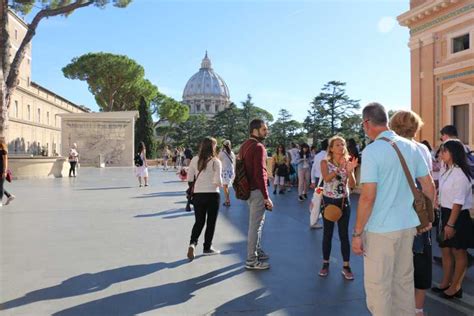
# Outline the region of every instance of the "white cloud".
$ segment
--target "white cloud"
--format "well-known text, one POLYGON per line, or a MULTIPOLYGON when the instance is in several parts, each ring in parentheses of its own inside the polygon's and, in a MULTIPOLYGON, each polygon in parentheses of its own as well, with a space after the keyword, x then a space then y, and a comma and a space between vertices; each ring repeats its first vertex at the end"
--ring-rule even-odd
POLYGON ((388 33, 392 31, 396 25, 396 20, 392 17, 383 17, 379 20, 378 25, 378 31, 381 33, 388 33))

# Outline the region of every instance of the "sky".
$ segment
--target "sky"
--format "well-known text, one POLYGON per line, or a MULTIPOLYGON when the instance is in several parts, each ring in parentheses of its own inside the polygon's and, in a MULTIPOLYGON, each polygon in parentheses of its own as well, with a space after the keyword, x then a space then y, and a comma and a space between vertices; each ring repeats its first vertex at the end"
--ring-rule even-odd
POLYGON ((84 105, 98 112, 98 107, 85 82, 64 78, 61 69, 75 57, 91 52, 106 52, 127 55, 145 68, 145 77, 157 86, 160 91, 178 100, 182 99, 182 92, 189 78, 199 70, 201 61, 207 49, 214 69, 226 82, 233 102, 239 105, 250 93, 256 106, 262 107, 276 116, 280 109, 285 108, 298 120, 304 120, 313 98, 318 95, 326 82, 333 80, 346 82, 349 97, 360 100, 361 106, 376 100, 390 109, 410 109, 410 54, 407 45, 409 37, 408 29, 397 24, 396 17, 408 10, 409 0, 335 0, 329 1, 237 0, 134 0, 126 9, 120 9, 108 6, 104 9, 89 7, 80 9, 67 17, 55 17, 42 21, 33 40, 32 65, 32 80, 77 104, 84 105))

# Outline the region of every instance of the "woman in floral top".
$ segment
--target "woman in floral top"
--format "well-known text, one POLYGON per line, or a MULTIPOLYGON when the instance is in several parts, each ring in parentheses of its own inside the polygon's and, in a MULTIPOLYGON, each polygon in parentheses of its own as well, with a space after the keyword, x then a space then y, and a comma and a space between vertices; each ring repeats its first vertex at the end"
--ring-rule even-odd
MULTIPOLYGON (((329 140, 328 153, 326 159, 321 160, 321 172, 324 180, 323 197, 323 201, 324 205, 331 204, 341 207, 342 211, 342 217, 337 221, 339 236, 341 243, 341 250, 344 262, 342 272, 343 276, 349 280, 353 280, 353 275, 349 265, 350 253, 350 249, 348 229, 350 213, 349 187, 355 187, 356 182, 354 174, 354 170, 358 163, 357 159, 350 159, 344 138, 338 136, 334 136, 329 140)), ((323 247, 323 266, 319 273, 320 277, 326 277, 329 272, 329 263, 334 227, 334 222, 327 220, 323 217, 324 224, 323 247)))

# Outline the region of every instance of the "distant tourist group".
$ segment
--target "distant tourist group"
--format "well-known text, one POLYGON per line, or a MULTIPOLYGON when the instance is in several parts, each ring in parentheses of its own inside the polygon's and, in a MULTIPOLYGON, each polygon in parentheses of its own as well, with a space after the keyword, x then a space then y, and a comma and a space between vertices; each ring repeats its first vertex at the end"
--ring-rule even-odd
MULTIPOLYGON (((284 144, 278 145, 272 157, 268 157, 264 141, 268 134, 268 126, 258 118, 250 122, 248 139, 241 145, 237 156, 233 153, 230 141, 224 141, 219 154, 217 140, 209 136, 201 142, 197 156, 191 158, 182 151, 175 155, 165 149, 163 159, 176 156, 188 168, 187 173, 189 203, 194 205, 195 219, 187 252, 188 259, 192 261, 195 257, 199 238, 205 226, 203 255, 215 255, 221 252, 212 246, 221 199, 220 188, 224 190, 224 207, 231 206, 229 188, 233 185, 237 198, 246 200, 249 208, 246 270, 265 270, 270 268, 269 255, 262 247, 262 232, 266 214, 274 208, 269 192, 269 184, 273 182, 273 194, 284 194, 294 186, 298 186, 298 201, 308 199, 309 188, 313 188, 311 228, 323 228, 322 252, 323 256, 319 276, 325 278, 330 272, 330 257, 334 227, 337 223, 343 262, 340 272, 347 281, 355 279, 350 264, 350 253, 364 256, 364 283, 367 307, 373 315, 423 315, 426 290, 430 289, 445 299, 463 298, 462 285, 467 268, 469 255, 467 249, 474 248, 474 228, 469 209, 473 208, 472 189, 474 157, 467 147, 458 140, 456 128, 450 125, 440 130, 442 143, 438 150, 433 151, 428 142, 418 143, 414 138, 424 123, 416 113, 409 111, 398 111, 389 119, 384 107, 376 102, 364 107, 362 114, 362 128, 371 141, 360 154, 356 142, 337 135, 322 141, 319 152, 305 144, 292 144, 287 153, 284 144), (437 239, 442 255, 443 276, 438 286, 432 287, 432 238, 437 239), (360 192, 355 224, 350 234, 349 221, 351 214, 350 193, 357 187, 360 192), (322 226, 317 220, 322 213, 322 226)), ((137 166, 137 176, 144 179, 146 186, 148 174, 137 166)), ((142 143, 140 153, 146 167, 145 149, 142 143)))

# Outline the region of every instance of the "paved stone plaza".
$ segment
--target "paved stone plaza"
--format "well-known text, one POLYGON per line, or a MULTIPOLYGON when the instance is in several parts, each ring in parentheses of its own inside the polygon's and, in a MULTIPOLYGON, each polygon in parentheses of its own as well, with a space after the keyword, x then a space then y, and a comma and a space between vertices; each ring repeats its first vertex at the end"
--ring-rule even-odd
MULTIPOLYGON (((185 257, 194 218, 192 213, 184 212, 185 201, 184 192, 186 186, 174 173, 151 170, 151 186, 139 189, 132 168, 91 169, 82 168, 77 178, 17 181, 5 187, 18 197, 13 203, 0 209, 1 236, 0 291, 0 315, 205 315, 209 314, 226 315, 369 315, 365 305, 362 274, 362 258, 353 256, 351 261, 356 281, 345 281, 340 272, 342 262, 336 232, 334 240, 330 275, 324 279, 317 276, 322 256, 321 245, 322 231, 308 230, 308 201, 301 203, 297 201, 295 192, 274 198, 276 208, 268 215, 264 231, 264 248, 270 255, 271 270, 265 271, 246 271, 243 267, 246 250, 247 211, 244 203, 234 201, 231 209, 221 208, 213 246, 223 251, 221 256, 207 257, 198 256, 191 264, 185 257)), ((466 275, 463 299, 448 302, 429 293, 426 309, 429 315, 474 315, 474 267, 466 275)), ((434 266, 434 281, 440 280, 441 267, 434 266)), ((355 206, 351 218, 351 230, 355 219, 355 206)), ((202 253, 202 238, 197 252, 202 253)))

